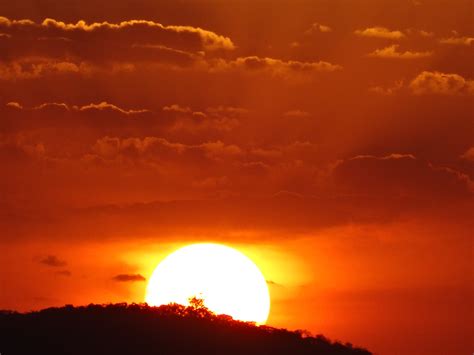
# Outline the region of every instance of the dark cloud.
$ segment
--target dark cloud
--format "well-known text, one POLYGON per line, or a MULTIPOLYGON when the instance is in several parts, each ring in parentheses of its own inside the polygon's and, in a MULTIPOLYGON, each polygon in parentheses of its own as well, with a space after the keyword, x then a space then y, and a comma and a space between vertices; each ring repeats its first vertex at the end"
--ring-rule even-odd
POLYGON ((53 255, 49 255, 39 260, 41 261, 38 262, 47 266, 54 267, 63 267, 67 265, 67 263, 63 260, 59 259, 57 256, 53 255))
POLYGON ((46 153, 44 145, 41 143, 34 143, 28 140, 25 136, 19 135, 12 135, 14 136, 0 137, 0 156, 5 163, 9 162, 17 164, 20 164, 30 160, 41 160, 46 158, 46 153))
MULTIPOLYGON (((152 110, 148 108, 127 108, 104 101, 79 105, 75 105, 62 102, 47 102, 28 107, 24 103, 12 101, 6 103, 0 112, 3 116, 0 126, 0 133, 9 133, 27 131, 44 132, 50 129, 69 129, 73 128, 83 131, 84 138, 93 136, 97 139, 106 135, 135 135, 140 136, 157 134, 166 135, 174 139, 189 138, 197 137, 201 139, 207 137, 216 139, 221 132, 230 132, 240 126, 242 120, 249 112, 244 108, 228 106, 205 107, 201 110, 193 110, 189 107, 173 104, 152 110)), ((54 137, 47 137, 48 142, 54 137)))
POLYGON ((183 26, 163 25, 157 22, 142 20, 131 20, 118 23, 103 22, 87 23, 82 20, 75 23, 67 23, 53 19, 46 19, 40 23, 29 20, 16 20, 0 17, 0 32, 10 36, 7 41, 3 41, 2 45, 7 46, 12 42, 21 48, 8 47, 19 54, 40 55, 45 52, 49 54, 56 52, 62 54, 69 52, 79 57, 86 56, 91 58, 102 55, 96 46, 99 43, 106 43, 111 53, 126 55, 127 50, 130 51, 134 45, 159 45, 179 50, 187 50, 195 52, 202 50, 210 51, 215 50, 233 50, 235 46, 230 38, 200 28, 189 26, 183 26))
POLYGON ((338 71, 343 68, 339 65, 330 63, 325 61, 309 62, 305 62, 293 60, 284 61, 284 60, 266 57, 251 56, 247 57, 240 57, 231 61, 225 61, 221 60, 214 62, 212 68, 217 71, 238 70, 244 70, 250 72, 266 72, 272 75, 290 79, 296 74, 296 79, 300 79, 308 74, 313 74, 321 72, 331 72, 338 71))
POLYGON ((225 242, 254 242, 271 241, 276 243, 282 240, 297 238, 302 235, 310 235, 332 227, 358 225, 384 225, 400 220, 421 219, 428 221, 433 218, 459 223, 460 228, 464 228, 466 221, 472 220, 473 198, 441 199, 437 196, 401 196, 397 194, 389 194, 380 187, 374 187, 371 195, 361 193, 357 196, 346 188, 344 196, 310 197, 287 193, 269 197, 253 197, 231 196, 221 198, 193 200, 160 201, 126 205, 104 205, 81 209, 51 209, 44 211, 30 207, 28 210, 9 207, 9 218, 0 220, 0 224, 5 236, 3 242, 18 242, 32 239, 36 240, 63 241, 66 234, 69 240, 104 242, 122 240, 139 243, 145 241, 160 242, 177 241, 206 241, 213 235, 213 240, 225 242))
POLYGON ((119 282, 139 282, 146 281, 146 278, 143 276, 139 274, 120 274, 113 277, 113 280, 119 282))
POLYGON ((205 135, 205 132, 210 130, 227 132, 231 131, 239 126, 243 117, 247 115, 248 111, 242 108, 221 106, 217 107, 209 107, 202 111, 192 110, 190 107, 173 104, 172 105, 164 106, 163 111, 167 117, 173 117, 173 122, 170 128, 171 133, 178 132, 186 132, 196 134, 201 136, 205 135))
POLYGON ((474 192, 474 181, 467 175, 452 168, 435 165, 429 162, 423 161, 410 154, 393 154, 380 157, 368 155, 357 156, 353 158, 339 162, 332 172, 332 178, 336 188, 345 193, 367 195, 402 197, 407 196, 432 199, 442 197, 447 198, 470 197, 474 192))
MULTIPOLYGON (((174 164, 186 163, 191 164, 210 162, 229 164, 230 160, 237 159, 245 153, 242 150, 239 146, 231 144, 226 144, 221 141, 207 142, 195 145, 190 145, 177 142, 171 142, 164 138, 158 137, 148 137, 142 138, 136 137, 132 137, 121 139, 118 137, 103 137, 96 142, 93 148, 94 152, 98 158, 118 161, 122 161, 126 159, 151 163, 158 162, 168 162, 174 164)), ((94 158, 94 155, 85 157, 88 159, 94 158)))
POLYGON ((0 80, 11 80, 36 79, 47 76, 72 74, 90 77, 99 72, 122 71, 127 72, 144 63, 148 65, 169 65, 173 67, 189 67, 202 61, 205 53, 218 53, 236 49, 230 38, 197 27, 165 25, 153 21, 139 20, 124 21, 117 23, 102 22, 88 23, 82 20, 75 23, 67 23, 53 19, 46 19, 40 23, 29 20, 16 20, 0 17, 0 53, 0 80))
POLYGON ((280 287, 278 288, 285 287, 282 284, 275 282, 271 280, 266 280, 267 285, 269 285, 271 287, 280 287))

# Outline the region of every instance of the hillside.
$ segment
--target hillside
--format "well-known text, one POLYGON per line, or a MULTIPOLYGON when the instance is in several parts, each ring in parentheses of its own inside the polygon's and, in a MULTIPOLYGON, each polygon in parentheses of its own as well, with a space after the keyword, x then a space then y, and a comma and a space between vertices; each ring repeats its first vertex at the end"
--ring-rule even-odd
POLYGON ((298 332, 235 321, 227 316, 215 316, 204 307, 185 307, 178 305, 155 307, 139 304, 112 304, 110 305, 91 305, 84 307, 67 306, 60 308, 51 308, 25 314, 7 311, 0 312, 0 353, 5 355, 26 354, 42 354, 46 355, 67 354, 71 355, 102 354, 118 355, 123 354, 246 354, 288 354, 347 355, 371 355, 369 351, 336 342, 332 342, 322 336, 311 337, 298 332))

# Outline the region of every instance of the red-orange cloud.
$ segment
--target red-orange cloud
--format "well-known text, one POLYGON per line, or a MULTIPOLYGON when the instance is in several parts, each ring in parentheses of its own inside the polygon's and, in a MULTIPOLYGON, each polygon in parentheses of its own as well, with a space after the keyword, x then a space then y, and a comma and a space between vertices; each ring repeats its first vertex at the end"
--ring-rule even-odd
POLYGON ((461 75, 448 73, 434 72, 424 71, 417 76, 410 84, 410 87, 413 92, 418 95, 428 94, 451 95, 474 95, 474 81, 463 77, 461 75))

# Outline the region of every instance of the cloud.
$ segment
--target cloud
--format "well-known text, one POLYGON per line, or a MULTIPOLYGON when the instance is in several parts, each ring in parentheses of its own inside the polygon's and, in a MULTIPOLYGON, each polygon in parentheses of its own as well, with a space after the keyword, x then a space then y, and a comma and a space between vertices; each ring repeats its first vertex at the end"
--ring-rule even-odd
POLYGON ((271 280, 266 280, 267 285, 270 285, 268 286, 278 288, 282 288, 285 287, 281 284, 271 280))
POLYGON ((319 145, 306 141, 295 141, 290 143, 266 148, 258 147, 251 149, 249 153, 252 159, 260 161, 273 166, 282 164, 276 169, 278 170, 283 167, 288 168, 295 164, 298 166, 303 167, 305 163, 311 166, 315 159, 319 159, 319 145))
POLYGON ((123 156, 136 157, 148 155, 162 157, 170 154, 180 154, 186 149, 185 145, 178 143, 172 143, 163 138, 152 137, 138 138, 132 137, 128 138, 110 137, 107 136, 97 140, 93 148, 94 152, 100 156, 107 159, 123 156))
MULTIPOLYGON (((88 130, 83 134, 94 135, 98 138, 105 136, 144 136, 151 135, 166 136, 170 139, 183 140, 217 140, 225 138, 221 135, 232 131, 240 126, 243 120, 248 115, 249 111, 241 107, 225 106, 212 106, 199 109, 193 109, 187 106, 175 104, 168 105, 154 111, 146 107, 126 107, 105 101, 100 101, 79 105, 62 102, 45 102, 29 107, 21 102, 12 101, 6 103, 4 107, 0 109, 0 115, 3 119, 0 123, 0 128, 5 133, 11 134, 31 130, 38 130, 38 132, 45 132, 51 128, 68 130, 72 127, 82 130, 88 130)), ((81 140, 76 142, 80 144, 81 140)))
POLYGON ((226 162, 230 159, 237 158, 244 154, 243 150, 235 144, 226 144, 221 141, 207 142, 199 144, 187 144, 171 142, 164 138, 156 137, 147 137, 143 138, 133 137, 126 138, 112 137, 104 137, 96 141, 93 149, 94 153, 104 159, 135 160, 147 162, 167 162, 177 164, 184 162, 193 163, 208 161, 219 161, 226 162))
POLYGON ((61 113, 63 114, 68 113, 69 120, 67 123, 72 123, 72 115, 91 116, 95 114, 101 114, 105 115, 109 114, 121 116, 150 116, 153 112, 146 108, 128 109, 105 101, 104 101, 82 105, 73 105, 63 102, 45 102, 31 107, 27 107, 18 102, 9 102, 4 105, 7 107, 7 113, 22 113, 21 117, 26 117, 26 115, 35 115, 48 113, 50 118, 56 114, 61 113))
POLYGON ((429 37, 433 37, 435 33, 423 30, 415 29, 412 28, 405 31, 409 35, 416 35, 427 38, 429 37))
POLYGON ((24 107, 20 104, 17 102, 9 102, 5 104, 7 105, 5 106, 17 109, 23 109, 24 107))
POLYGON ((199 148, 203 150, 208 158, 216 160, 226 159, 240 156, 244 153, 242 149, 238 146, 233 144, 227 144, 221 141, 217 141, 215 142, 211 142, 203 143, 197 146, 199 148))
MULTIPOLYGON (((32 130, 39 130, 46 133, 49 129, 65 129, 67 130, 72 128, 86 130, 91 134, 95 134, 101 136, 108 134, 129 133, 148 130, 149 132, 151 122, 158 115, 147 108, 126 108, 104 101, 100 102, 80 105, 74 105, 62 102, 46 102, 28 107, 21 103, 17 102, 8 102, 0 113, 4 119, 1 127, 4 133, 12 133, 32 130)), ((163 126, 169 123, 164 121, 159 124, 163 126)), ((77 143, 81 143, 80 139, 77 143)))
POLYGON ((435 72, 424 71, 417 76, 409 85, 413 93, 417 95, 431 94, 444 95, 474 95, 474 80, 465 79, 465 78, 457 74, 453 74, 443 73, 435 71, 435 72))
POLYGON ((466 160, 474 162, 474 147, 470 147, 465 153, 461 155, 461 158, 466 160))
POLYGON ((474 180, 467 174, 458 170, 451 168, 452 167, 437 166, 433 164, 429 164, 430 168, 434 170, 434 171, 443 172, 452 176, 456 177, 460 182, 464 183, 468 190, 469 191, 474 194, 474 180))
POLYGON ((190 115, 195 117, 204 118, 213 117, 218 118, 227 117, 238 118, 243 116, 247 114, 249 110, 239 107, 225 106, 209 107, 201 111, 197 110, 194 110, 187 106, 182 106, 178 104, 174 104, 168 105, 162 108, 163 111, 180 115, 190 115))
POLYGON ((123 21, 119 23, 101 22, 87 23, 81 20, 76 23, 67 23, 49 18, 40 23, 29 20, 11 20, 5 17, 0 17, 0 30, 5 33, 14 36, 35 38, 39 37, 54 38, 65 38, 73 41, 82 40, 96 43, 101 42, 107 44, 106 38, 111 42, 116 43, 120 42, 131 45, 138 38, 145 43, 152 43, 182 47, 194 50, 234 50, 235 46, 230 38, 215 33, 198 27, 186 26, 163 25, 154 21, 138 20, 123 21))
POLYGON ((331 178, 337 189, 346 193, 371 196, 393 196, 419 198, 426 198, 430 199, 439 197, 450 198, 466 197, 474 193, 474 182, 465 174, 452 168, 436 165, 429 162, 420 160, 411 154, 397 154, 383 156, 361 155, 342 161, 335 165, 331 178))
MULTIPOLYGON (((68 105, 64 103, 46 102, 48 103, 43 103, 32 108, 30 109, 33 110, 39 110, 37 111, 46 110, 64 110, 69 111, 70 109, 68 105)), ((25 107, 21 105, 17 105, 16 108, 21 109, 25 109, 25 107)), ((8 103, 7 106, 14 107, 15 107, 13 104, 13 106, 8 103)))
POLYGON ((402 59, 413 59, 424 58, 432 56, 433 52, 428 51, 422 52, 411 52, 413 51, 398 52, 397 50, 399 46, 395 44, 381 49, 377 49, 373 52, 367 55, 370 57, 379 58, 402 59))
POLYGON ((161 45, 153 44, 133 44, 131 49, 138 49, 142 50, 142 53, 137 53, 137 57, 147 57, 151 60, 163 60, 165 56, 171 62, 180 63, 184 65, 189 64, 202 58, 204 52, 193 53, 161 45))
POLYGON ((146 281, 146 278, 140 274, 119 274, 113 277, 114 282, 115 281, 120 282, 141 282, 146 281))
POLYGON ((372 28, 367 28, 363 30, 357 30, 356 29, 355 34, 362 37, 369 37, 389 39, 396 40, 401 39, 405 37, 405 35, 402 31, 394 30, 390 30, 384 27, 370 27, 372 28))
POLYGON ((249 110, 243 107, 227 106, 219 105, 221 106, 213 106, 206 108, 205 112, 208 116, 215 117, 223 117, 236 118, 238 119, 243 117, 249 114, 249 110))
POLYGON ((129 109, 130 110, 123 109, 115 105, 105 102, 101 102, 97 104, 92 104, 81 106, 73 106, 74 111, 75 110, 82 111, 93 111, 97 110, 98 111, 109 110, 117 112, 126 115, 132 115, 137 114, 150 113, 151 111, 147 109, 137 109, 139 110, 129 109))
POLYGON ((51 18, 37 23, 30 20, 12 20, 0 16, 0 33, 6 33, 0 40, 0 79, 6 80, 25 79, 34 79, 53 74, 78 74, 91 76, 98 72, 116 72, 133 70, 138 66, 148 65, 165 66, 172 68, 188 68, 203 62, 206 54, 211 56, 234 50, 235 46, 230 38, 197 27, 187 26, 167 26, 153 21, 137 20, 123 21, 119 23, 102 22, 88 23, 81 21, 74 23, 66 23, 51 18))
POLYGON ((0 134, 0 157, 5 163, 8 161, 15 163, 19 163, 32 160, 43 160, 47 158, 45 145, 41 142, 32 142, 27 136, 20 134, 14 134, 16 135, 2 136, 0 134))
POLYGON ((63 267, 67 265, 68 264, 64 261, 59 259, 57 256, 53 255, 49 255, 39 260, 40 263, 50 267, 63 267))
POLYGON ((327 33, 332 32, 332 28, 326 25, 324 25, 316 22, 312 24, 309 29, 305 31, 305 34, 324 33, 327 33))
POLYGON ((79 161, 68 159, 68 166, 74 166, 84 175, 98 170, 103 177, 107 176, 114 179, 112 186, 123 180, 159 185, 170 189, 189 190, 194 194, 207 197, 224 189, 235 194, 250 194, 256 191, 271 191, 284 189, 297 191, 305 190, 314 183, 315 165, 321 159, 320 146, 307 141, 297 141, 279 146, 271 146, 267 148, 249 147, 242 144, 228 143, 223 140, 212 140, 190 143, 156 136, 138 137, 105 136, 96 140, 79 161))
POLYGON ((403 170, 403 166, 410 159, 392 160, 372 160, 368 158, 350 162, 361 166, 340 164, 327 179, 340 184, 338 189, 328 183, 315 195, 286 193, 269 196, 261 191, 257 194, 232 194, 217 198, 187 198, 179 200, 118 204, 110 203, 84 208, 61 208, 45 210, 18 206, 10 210, 15 219, 5 218, 0 220, 0 225, 6 236, 6 241, 45 240, 89 241, 93 240, 103 243, 120 240, 162 242, 177 240, 193 242, 208 240, 210 234, 222 242, 236 240, 273 240, 281 238, 294 238, 326 227, 370 223, 384 223, 397 220, 402 216, 412 217, 431 210, 448 218, 447 214, 457 221, 468 221, 472 214, 472 195, 467 195, 465 183, 449 172, 432 170, 424 163, 424 178, 420 180, 420 175, 410 175, 410 171, 403 170), (417 188, 421 191, 417 193, 411 189, 403 190, 404 186, 417 188), (371 162, 379 167, 364 170, 371 162), (32 218, 31 211, 42 219, 32 218), (366 182, 360 187, 359 178, 366 182), (374 171, 379 173, 372 178, 374 171), (51 225, 50 220, 56 221, 51 225))
POLYGON ((442 38, 438 41, 442 44, 454 45, 465 46, 470 46, 473 42, 474 44, 474 37, 456 36, 451 36, 453 37, 442 38))
MULTIPOLYGON (((166 26, 153 21, 133 20, 116 23, 104 22, 87 23, 83 20, 76 23, 67 23, 53 19, 48 19, 38 23, 28 20, 12 20, 0 16, 0 30, 10 35, 11 39, 0 42, 0 80, 34 79, 54 75, 69 75, 73 74, 93 78, 96 74, 130 72, 145 68, 146 70, 155 69, 195 70, 199 72, 215 72, 233 70, 243 70, 249 72, 266 72, 276 76, 288 78, 293 77, 304 78, 307 74, 321 72, 331 72, 340 70, 341 66, 325 61, 312 61, 284 60, 275 58, 254 56, 232 58, 223 52, 234 50, 236 47, 230 38, 200 28, 188 26, 166 26)), ((328 32, 330 27, 318 24, 319 31, 328 32)))
POLYGON ((133 71, 137 68, 135 63, 114 61, 106 64, 95 63, 78 59, 67 58, 63 59, 59 59, 55 57, 43 56, 30 56, 15 58, 10 61, 0 61, 0 80, 16 81, 17 80, 29 80, 38 79, 46 77, 77 76, 87 78, 91 78, 98 74, 109 74, 114 75, 120 73, 128 73, 133 71))
POLYGON ((273 75, 283 77, 289 78, 295 75, 306 76, 304 75, 322 72, 334 72, 342 69, 341 65, 338 65, 323 61, 315 62, 305 62, 292 60, 286 61, 267 57, 249 56, 247 57, 240 57, 231 61, 221 61, 214 62, 214 70, 220 70, 239 69, 251 72, 267 72, 273 75))
POLYGON ((239 126, 241 118, 249 112, 242 108, 226 106, 213 107, 209 107, 203 110, 194 110, 189 107, 176 104, 174 104, 162 107, 162 111, 173 117, 174 121, 170 129, 173 131, 185 131, 196 134, 203 134, 203 131, 215 130, 220 131, 230 131, 239 126))
POLYGON ((173 104, 168 106, 165 106, 161 109, 165 112, 174 114, 180 117, 192 117, 203 122, 208 116, 205 112, 201 111, 194 111, 189 107, 185 106, 181 106, 177 104, 173 104))
POLYGON ((177 104, 171 104, 173 105, 163 107, 163 111, 167 112, 182 113, 193 113, 191 109, 188 107, 184 107, 177 104))
POLYGON ((78 64, 73 62, 53 59, 30 57, 28 58, 24 58, 11 62, 3 63, 5 62, 0 62, 0 80, 32 79, 40 78, 47 75, 75 74, 86 71, 88 67, 80 63, 78 64))
POLYGON ((374 86, 369 88, 369 91, 380 95, 390 96, 393 95, 402 89, 404 85, 404 81, 402 80, 398 80, 391 86, 386 87, 382 86, 374 86))
POLYGON ((45 110, 54 110, 75 111, 79 112, 98 111, 110 111, 118 113, 125 115, 132 115, 137 114, 150 113, 151 111, 147 109, 124 109, 120 107, 110 103, 103 101, 99 103, 93 103, 85 105, 80 106, 74 105, 71 106, 65 103, 49 102, 43 103, 38 105, 31 108, 27 108, 17 102, 9 102, 5 105, 8 107, 20 110, 40 111, 45 110))

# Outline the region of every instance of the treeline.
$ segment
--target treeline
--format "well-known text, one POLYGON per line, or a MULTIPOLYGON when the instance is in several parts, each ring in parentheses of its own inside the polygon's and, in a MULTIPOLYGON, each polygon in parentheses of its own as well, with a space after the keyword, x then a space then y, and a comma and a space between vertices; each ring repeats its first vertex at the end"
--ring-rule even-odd
POLYGON ((0 354, 5 355, 27 354, 48 355, 64 354, 77 355, 109 354, 113 355, 184 354, 260 355, 271 354, 287 354, 304 355, 308 354, 331 355, 370 355, 370 351, 354 347, 348 343, 332 342, 322 335, 312 336, 300 331, 292 331, 265 326, 257 326, 251 323, 236 321, 226 315, 215 315, 198 302, 189 307, 175 304, 157 307, 151 307, 145 304, 126 304, 92 305, 80 307, 67 306, 59 308, 49 308, 37 312, 19 313, 8 311, 0 311, 0 354))

